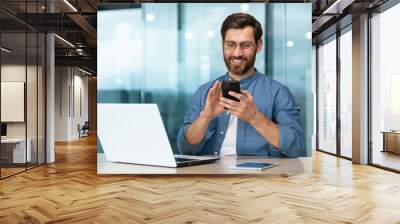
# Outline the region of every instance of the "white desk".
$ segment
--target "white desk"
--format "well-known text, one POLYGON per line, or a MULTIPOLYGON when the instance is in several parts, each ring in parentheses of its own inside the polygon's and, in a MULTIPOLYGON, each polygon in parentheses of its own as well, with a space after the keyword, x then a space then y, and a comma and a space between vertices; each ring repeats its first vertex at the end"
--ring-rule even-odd
POLYGON ((213 163, 201 165, 178 168, 174 168, 151 166, 131 164, 111 162, 107 161, 103 153, 97 153, 97 174, 132 174, 136 175, 145 174, 162 175, 166 174, 189 175, 273 175, 288 176, 302 174, 312 174, 312 157, 288 158, 255 157, 251 156, 242 157, 230 156, 223 156, 217 161, 213 163), (230 167, 246 161, 269 162, 278 162, 279 166, 260 171, 240 170, 231 169, 230 167))
MULTIPOLYGON (((31 146, 32 142, 30 138, 27 138, 27 142, 26 153, 25 155, 25 138, 7 138, 5 139, 1 139, 1 144, 6 145, 13 145, 12 154, 13 158, 12 162, 15 163, 25 163, 25 160, 27 159, 26 163, 27 162, 31 162, 31 146)), ((4 150, 2 149, 2 151, 6 151, 4 150)))

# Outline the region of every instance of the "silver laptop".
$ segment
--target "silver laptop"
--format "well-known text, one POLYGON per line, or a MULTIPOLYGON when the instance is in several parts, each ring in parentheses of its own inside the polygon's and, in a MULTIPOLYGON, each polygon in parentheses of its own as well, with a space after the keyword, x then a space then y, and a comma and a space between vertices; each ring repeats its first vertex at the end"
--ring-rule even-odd
POLYGON ((156 104, 108 104, 98 103, 98 138, 100 142, 107 161, 170 167, 180 167, 210 163, 219 159, 219 157, 211 156, 200 156, 174 155, 165 130, 160 113, 156 104))

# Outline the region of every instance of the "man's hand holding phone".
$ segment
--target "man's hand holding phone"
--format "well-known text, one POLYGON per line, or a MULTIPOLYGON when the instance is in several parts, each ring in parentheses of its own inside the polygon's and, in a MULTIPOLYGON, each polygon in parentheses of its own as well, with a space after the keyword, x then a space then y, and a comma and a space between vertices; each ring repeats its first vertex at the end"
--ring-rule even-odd
POLYGON ((211 118, 225 111, 225 110, 229 110, 228 108, 223 106, 221 100, 223 98, 232 100, 233 101, 238 102, 241 100, 236 97, 229 92, 233 92, 239 94, 241 93, 240 88, 240 82, 235 80, 225 80, 221 82, 217 80, 209 91, 208 93, 204 111, 202 112, 201 116, 211 117, 211 118), (222 94, 221 92, 222 89, 222 94))
POLYGON ((257 109, 253 99, 253 97, 249 92, 245 90, 241 90, 240 94, 235 91, 229 91, 228 94, 232 97, 236 99, 237 100, 232 100, 232 98, 221 97, 220 100, 220 104, 233 115, 242 120, 246 121, 252 125, 253 121, 256 117, 257 113, 257 109))
POLYGON ((244 90, 240 90, 240 82, 235 80, 226 80, 221 83, 218 79, 210 89, 207 96, 205 107, 200 116, 210 119, 226 110, 238 118, 251 123, 254 119, 257 113, 257 109, 252 96, 248 91, 244 90))

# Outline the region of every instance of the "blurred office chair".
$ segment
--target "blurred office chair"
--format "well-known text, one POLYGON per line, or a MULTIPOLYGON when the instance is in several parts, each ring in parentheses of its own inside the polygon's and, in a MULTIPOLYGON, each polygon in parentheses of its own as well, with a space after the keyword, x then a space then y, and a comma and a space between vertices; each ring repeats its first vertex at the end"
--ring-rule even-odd
POLYGON ((89 131, 90 127, 89 121, 85 121, 85 123, 80 127, 79 123, 78 126, 79 138, 83 137, 87 137, 89 135, 89 131))

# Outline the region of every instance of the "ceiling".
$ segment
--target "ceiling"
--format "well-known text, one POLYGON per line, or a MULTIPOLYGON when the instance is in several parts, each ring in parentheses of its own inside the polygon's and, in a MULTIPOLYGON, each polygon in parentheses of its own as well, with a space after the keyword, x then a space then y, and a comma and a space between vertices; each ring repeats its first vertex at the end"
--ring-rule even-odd
POLYGON ((336 33, 337 31, 342 29, 351 24, 354 17, 357 17, 363 13, 376 12, 378 8, 392 0, 322 0, 313 0, 312 32, 313 40, 313 44, 317 44, 321 42, 336 33))
MULTIPOLYGON (((97 21, 96 12, 98 0, 47 0, 47 5, 45 0, 30 0, 26 1, 10 0, 0 0, 0 24, 2 32, 2 45, 13 51, 3 56, 3 60, 17 62, 25 58, 24 55, 29 59, 35 57, 36 51, 44 48, 43 44, 37 44, 37 33, 50 32, 56 33, 55 42, 56 65, 78 66, 96 75, 96 50, 97 46, 96 35, 97 21), (26 29, 28 34, 25 41, 25 33, 26 29)), ((43 37, 38 39, 42 41, 43 37)))

